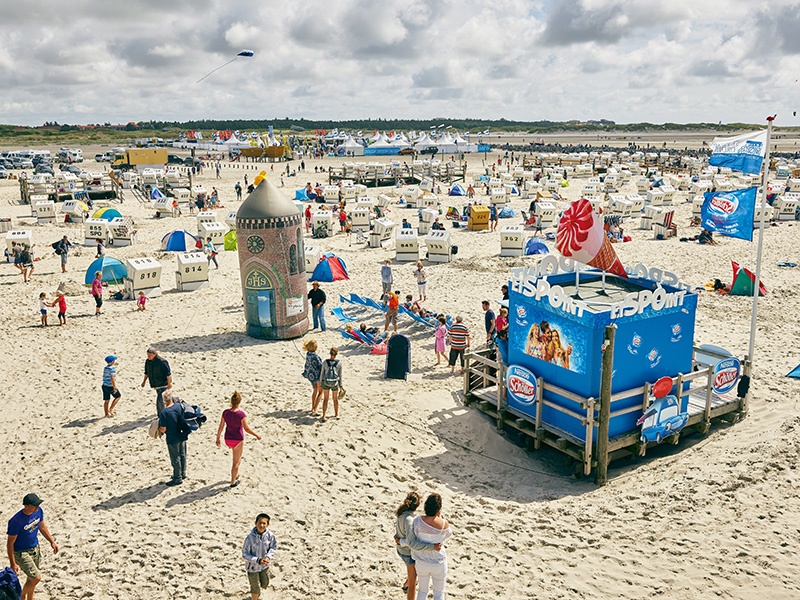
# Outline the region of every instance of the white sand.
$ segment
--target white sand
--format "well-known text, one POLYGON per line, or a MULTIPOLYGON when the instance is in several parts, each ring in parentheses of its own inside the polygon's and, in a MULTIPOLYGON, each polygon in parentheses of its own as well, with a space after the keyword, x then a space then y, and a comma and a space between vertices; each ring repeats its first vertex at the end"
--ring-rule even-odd
MULTIPOLYGON (((78 226, 32 224, 28 207, 10 204, 19 197, 16 182, 0 181, 0 215, 33 230, 41 261, 27 286, 12 265, 0 265, 5 399, 0 429, 3 452, 2 519, 11 518, 25 492, 36 491, 61 551, 56 557, 43 545, 44 578, 36 598, 246 598, 248 590, 239 549, 258 512, 268 512, 280 544, 270 598, 401 598, 404 569, 393 548, 393 510, 410 488, 441 493, 453 528, 447 591, 451 598, 790 598, 800 596, 798 540, 798 381, 783 377, 798 361, 798 269, 778 269, 777 261, 797 261, 800 226, 785 223, 765 230, 763 279, 770 292, 760 302, 751 416, 735 426, 717 425, 707 437, 686 436, 679 445, 650 450, 646 459, 614 463, 605 489, 572 477, 564 455, 549 449, 530 454, 497 433, 491 421, 461 403, 461 379, 434 364, 433 335, 401 319, 401 331, 411 336, 413 370, 407 382, 383 380, 384 358, 353 347, 342 349, 348 397, 341 402, 340 418, 323 424, 309 417, 309 385, 302 378, 302 340, 271 343, 245 336, 237 258, 223 251, 208 288, 192 293, 174 293, 174 258, 159 251, 159 238, 174 227, 196 230, 194 218, 152 220, 152 210, 129 197, 120 209, 137 220, 139 243, 109 252, 114 257, 153 256, 164 262, 164 296, 150 300, 144 313, 132 312, 133 302, 106 302, 103 316, 95 319, 92 298, 81 286, 94 249, 74 251, 65 275, 47 245, 65 234, 82 237, 78 226), (207 411, 210 423, 189 439, 188 481, 174 489, 161 485, 171 474, 165 444, 147 437, 146 427, 154 415, 154 392, 139 389, 146 346, 155 344, 172 366, 176 393, 207 411), (230 452, 213 445, 218 418, 232 390, 241 390, 251 426, 265 438, 246 440, 240 487, 229 490, 230 452), (65 283, 82 295, 69 295, 68 325, 38 328, 37 295, 65 283), (114 419, 103 419, 100 381, 105 354, 120 356, 118 380, 123 396, 114 419)), ((478 342, 482 339, 481 299, 498 299, 509 268, 531 260, 499 258, 499 233, 451 231, 459 252, 453 264, 429 264, 429 308, 464 315, 478 342)), ((716 248, 653 238, 631 221, 625 228, 635 241, 616 246, 622 261, 669 268, 693 286, 717 277, 730 281, 730 259, 754 268, 756 245, 724 238, 716 248)), ((701 293, 695 342, 721 344, 740 356, 747 350, 751 299, 701 293)), ((323 285, 332 308, 341 292, 379 296, 379 265, 394 252, 353 245, 339 235, 322 243, 347 261, 351 281, 323 285)), ((226 210, 235 209, 233 185, 243 172, 225 167, 221 182, 207 169, 200 182, 219 187, 226 210)), ((310 173, 288 180, 287 195, 314 177, 314 165, 339 165, 341 160, 305 161, 310 173)), ((396 287, 414 294, 413 265, 395 265, 396 287)), ((328 333, 314 333, 323 351, 342 342, 328 314, 328 333)), ((683 203, 676 214, 681 236, 699 233, 687 227, 691 207, 683 203)), ((576 198, 583 183, 576 179, 566 195, 576 198)), ((395 207, 391 215, 398 218, 416 213, 395 207)), ((476 178, 482 156, 469 157, 476 178)))

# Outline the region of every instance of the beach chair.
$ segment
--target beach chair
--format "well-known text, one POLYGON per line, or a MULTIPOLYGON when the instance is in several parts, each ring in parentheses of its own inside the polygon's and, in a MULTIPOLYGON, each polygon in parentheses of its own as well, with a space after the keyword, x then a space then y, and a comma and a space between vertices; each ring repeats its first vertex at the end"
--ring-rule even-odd
POLYGON ((364 299, 357 294, 351 292, 350 295, 350 301, 351 303, 363 306, 368 306, 368 305, 364 299))
POLYGON ((370 298, 364 298, 365 305, 384 313, 388 311, 388 306, 377 303, 376 301, 370 298))
POLYGON ((337 318, 343 325, 349 323, 355 322, 356 320, 355 318, 347 316, 344 312, 343 307, 335 307, 331 309, 331 314, 337 318))
POLYGON ((654 236, 655 239, 666 239, 677 235, 677 226, 673 223, 674 215, 674 210, 664 212, 663 221, 664 222, 653 224, 654 236))
POLYGON ((343 303, 353 304, 355 303, 351 300, 351 299, 340 294, 339 296, 340 302, 340 303, 345 304, 343 303))
POLYGON ((386 340, 386 332, 379 333, 375 335, 372 335, 368 333, 359 331, 359 335, 365 339, 366 343, 373 345, 379 344, 386 340))

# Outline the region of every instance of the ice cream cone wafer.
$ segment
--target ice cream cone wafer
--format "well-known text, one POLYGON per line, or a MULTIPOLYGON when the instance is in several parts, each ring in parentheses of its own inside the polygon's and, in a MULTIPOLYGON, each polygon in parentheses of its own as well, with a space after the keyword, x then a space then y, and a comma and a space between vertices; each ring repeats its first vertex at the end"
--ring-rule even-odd
POLYGON ((588 264, 593 267, 627 278, 625 270, 616 253, 612 244, 607 238, 604 238, 602 245, 600 249, 592 260, 588 264))

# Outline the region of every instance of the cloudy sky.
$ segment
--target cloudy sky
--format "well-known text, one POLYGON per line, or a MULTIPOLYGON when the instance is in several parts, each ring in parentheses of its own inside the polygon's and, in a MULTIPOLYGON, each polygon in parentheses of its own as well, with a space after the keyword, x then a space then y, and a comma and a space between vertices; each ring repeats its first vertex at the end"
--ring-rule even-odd
POLYGON ((0 13, 0 123, 35 125, 48 121, 80 123, 209 118, 503 118, 515 120, 610 119, 619 122, 763 122, 766 115, 778 112, 777 125, 800 125, 793 113, 800 101, 800 2, 793 0, 299 0, 20 0, 4 3, 0 13), (238 60, 197 84, 197 80, 244 49, 254 50, 254 58, 238 60))

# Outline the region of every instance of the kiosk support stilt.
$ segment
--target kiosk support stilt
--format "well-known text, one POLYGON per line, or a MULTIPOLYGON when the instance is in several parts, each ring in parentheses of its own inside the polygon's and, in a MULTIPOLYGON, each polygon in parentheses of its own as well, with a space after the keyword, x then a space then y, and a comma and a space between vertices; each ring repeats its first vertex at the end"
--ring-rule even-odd
POLYGON ((602 367, 600 397, 600 406, 598 418, 597 445, 597 452, 595 478, 595 484, 604 486, 607 482, 607 472, 609 460, 608 446, 609 442, 609 429, 614 346, 616 327, 612 325, 605 328, 605 339, 603 345, 602 367))

